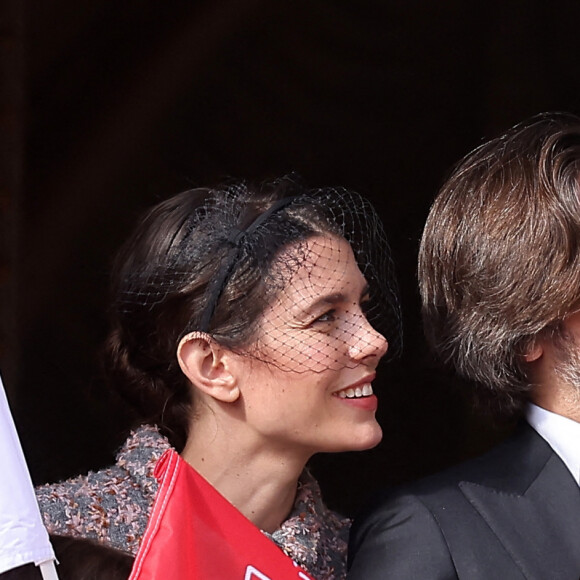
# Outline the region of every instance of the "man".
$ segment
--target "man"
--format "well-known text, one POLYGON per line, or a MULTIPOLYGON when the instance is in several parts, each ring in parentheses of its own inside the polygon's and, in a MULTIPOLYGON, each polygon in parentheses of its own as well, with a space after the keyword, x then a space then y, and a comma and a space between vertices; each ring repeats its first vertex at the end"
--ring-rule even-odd
POLYGON ((355 521, 351 536, 348 580, 510 579, 580 579, 580 118, 563 113, 538 115, 477 148, 459 163, 435 200, 427 220, 419 251, 419 277, 425 335, 436 356, 473 384, 480 399, 497 412, 525 417, 511 437, 484 455, 417 482, 384 493, 355 521))

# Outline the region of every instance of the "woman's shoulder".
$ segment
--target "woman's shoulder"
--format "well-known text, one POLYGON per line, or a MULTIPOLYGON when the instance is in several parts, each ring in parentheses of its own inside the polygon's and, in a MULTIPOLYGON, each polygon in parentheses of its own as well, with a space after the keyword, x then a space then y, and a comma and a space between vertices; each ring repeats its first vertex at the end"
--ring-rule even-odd
POLYGON ((154 480, 153 472, 156 462, 166 450, 171 449, 169 441, 161 434, 156 426, 152 425, 143 425, 131 433, 117 454, 115 466, 123 470, 136 482, 143 486, 148 487, 152 479, 154 480))
POLYGON ((132 433, 118 452, 115 465, 56 483, 42 485, 36 488, 36 494, 46 527, 50 533, 93 538, 112 546, 132 552, 136 550, 147 523, 149 512, 157 490, 157 482, 153 474, 156 461, 170 445, 154 426, 142 426, 132 433))
POLYGON ((60 482, 41 485, 36 488, 37 497, 44 501, 54 501, 64 497, 68 502, 85 497, 96 497, 114 495, 114 490, 117 486, 128 485, 134 488, 138 488, 145 494, 151 491, 151 486, 156 484, 153 472, 156 463, 166 449, 171 449, 170 445, 166 438, 161 435, 155 426, 145 425, 133 431, 119 450, 116 456, 115 464, 102 469, 73 477, 60 482))

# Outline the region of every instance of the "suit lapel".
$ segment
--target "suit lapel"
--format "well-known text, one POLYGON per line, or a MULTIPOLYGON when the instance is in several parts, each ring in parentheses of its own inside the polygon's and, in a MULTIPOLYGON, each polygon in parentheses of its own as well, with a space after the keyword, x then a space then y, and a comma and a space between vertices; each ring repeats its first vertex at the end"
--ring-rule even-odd
POLYGON ((544 580, 548 578, 577 578, 580 571, 580 490, 564 464, 543 439, 529 427, 525 427, 519 432, 508 446, 508 451, 497 455, 498 469, 492 480, 475 483, 468 481, 461 482, 460 487, 464 495, 487 523, 526 578, 544 580))

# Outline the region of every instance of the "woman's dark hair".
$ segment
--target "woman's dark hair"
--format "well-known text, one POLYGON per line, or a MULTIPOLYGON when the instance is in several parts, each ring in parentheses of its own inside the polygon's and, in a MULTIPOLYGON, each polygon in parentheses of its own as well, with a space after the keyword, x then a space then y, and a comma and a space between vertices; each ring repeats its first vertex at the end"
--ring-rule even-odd
POLYGON ((480 146, 460 161, 442 187, 430 210, 420 246, 418 275, 422 301, 423 322, 427 340, 439 359, 479 386, 476 394, 481 401, 507 414, 519 413, 528 397, 530 385, 523 355, 540 334, 555 328, 561 319, 577 307, 580 296, 580 118, 566 113, 546 113, 534 117, 512 128, 502 135, 480 146))
POLYGON ((181 338, 192 331, 201 330, 229 349, 240 349, 249 344, 263 310, 284 286, 286 278, 299 263, 272 266, 282 249, 318 234, 329 234, 344 237, 351 245, 360 268, 370 287, 372 305, 368 318, 389 340, 389 355, 396 356, 401 344, 401 325, 397 291, 389 250, 380 221, 370 204, 355 193, 339 188, 307 189, 290 176, 256 186, 241 182, 186 191, 158 204, 147 213, 118 255, 113 272, 112 328, 107 341, 105 367, 112 385, 138 412, 141 421, 157 424, 178 450, 184 445, 191 413, 190 387, 178 364, 176 350, 181 338))

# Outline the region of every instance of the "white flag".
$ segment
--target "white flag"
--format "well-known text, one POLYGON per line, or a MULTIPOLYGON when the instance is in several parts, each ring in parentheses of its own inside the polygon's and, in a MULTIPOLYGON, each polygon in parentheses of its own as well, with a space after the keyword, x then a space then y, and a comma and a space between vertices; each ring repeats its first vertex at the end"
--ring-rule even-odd
POLYGON ((0 377, 0 573, 30 563, 41 565, 41 570, 48 568, 54 568, 53 563, 55 556, 47 531, 43 524, 33 486, 2 383, 0 377))

